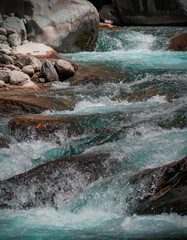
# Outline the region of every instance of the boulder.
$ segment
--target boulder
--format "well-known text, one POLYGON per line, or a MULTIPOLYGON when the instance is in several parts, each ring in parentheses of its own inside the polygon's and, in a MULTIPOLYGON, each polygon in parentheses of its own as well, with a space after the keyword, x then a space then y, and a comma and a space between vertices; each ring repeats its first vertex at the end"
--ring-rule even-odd
MULTIPOLYGON (((21 39, 21 41, 26 40, 27 38, 27 33, 24 22, 23 20, 17 17, 7 17, 3 22, 3 27, 6 29, 12 29, 16 31, 19 35, 21 39)), ((15 8, 14 10, 11 12, 15 12, 15 8)), ((6 2, 5 6, 7 4, 6 2)), ((19 5, 19 0, 18 3, 19 5)), ((8 34, 10 34, 9 32, 8 34)))
POLYGON ((187 33, 183 34, 182 34, 171 39, 170 44, 169 42, 168 50, 181 51, 187 51, 187 33))
POLYGON ((0 54, 0 63, 7 64, 8 63, 13 64, 14 62, 13 58, 12 57, 7 55, 8 54, 0 54))
MULTIPOLYGON (((62 52, 67 52, 86 51, 93 50, 97 39, 99 27, 99 16, 97 11, 93 5, 89 2, 85 0, 55 0, 57 1, 49 0, 27 0, 26 2, 23 0, 11 1, 13 0, 0 0, 0 7, 2 14, 8 14, 13 12, 17 13, 19 17, 26 19, 26 24, 28 36, 28 39, 32 41, 45 43, 62 52)), ((8 17, 5 23, 10 22, 8 17)), ((5 27, 11 27, 9 23, 9 25, 5 27)), ((12 28, 16 29, 19 32, 15 27, 12 28)))
POLYGON ((7 34, 7 30, 4 28, 0 28, 0 35, 6 36, 7 34))
POLYGON ((13 85, 18 85, 16 84, 22 85, 28 81, 30 81, 30 77, 26 74, 20 71, 14 70, 9 73, 10 79, 10 83, 15 84, 13 85))
POLYGON ((7 44, 8 46, 8 40, 6 36, 2 35, 0 35, 0 44, 3 43, 3 44, 7 44))
POLYGON ((0 81, 0 88, 2 88, 6 86, 5 82, 1 80, 0 81))
POLYGON ((65 80, 71 77, 75 74, 75 70, 73 66, 67 61, 60 59, 55 62, 55 67, 57 71, 61 81, 65 80))
POLYGON ((21 44, 21 39, 19 35, 20 34, 15 33, 10 35, 9 34, 8 41, 10 46, 13 47, 20 46, 21 44))
POLYGON ((118 18, 118 13, 114 6, 115 5, 104 5, 99 12, 100 19, 104 22, 107 23, 115 25, 119 25, 120 21, 119 16, 118 18))
POLYGON ((30 75, 31 77, 34 73, 34 70, 32 66, 33 65, 27 65, 22 68, 22 72, 25 72, 23 73, 30 75))
POLYGON ((178 0, 143 0, 145 1, 139 0, 114 0, 115 5, 119 12, 123 24, 144 25, 164 25, 181 24, 185 24, 187 23, 187 19, 185 14, 183 10, 180 8, 178 0))
POLYGON ((175 213, 183 215, 187 215, 187 156, 181 160, 155 169, 151 169, 143 171, 142 173, 135 176, 130 180, 130 184, 135 184, 140 181, 139 187, 136 187, 138 194, 137 196, 138 202, 135 210, 136 214, 144 215, 147 214, 175 213))
POLYGON ((0 69, 0 80, 6 83, 9 83, 10 78, 9 73, 12 71, 10 69, 2 68, 4 69, 0 69))
POLYGON ((42 65, 41 72, 45 79, 49 82, 55 81, 59 80, 59 77, 56 71, 56 70, 53 65, 49 60, 46 60, 42 65))
POLYGON ((104 154, 95 154, 87 153, 89 154, 84 154, 60 159, 41 165, 27 172, 15 176, 9 179, 0 182, 0 208, 24 209, 49 206, 54 207, 57 209, 62 207, 66 203, 71 200, 77 194, 84 191, 88 185, 96 180, 100 177, 106 177, 110 175, 112 171, 108 163, 110 155, 104 154))
POLYGON ((26 65, 31 65, 35 71, 40 71, 42 66, 42 62, 41 64, 40 60, 33 56, 28 56, 26 59, 26 65))

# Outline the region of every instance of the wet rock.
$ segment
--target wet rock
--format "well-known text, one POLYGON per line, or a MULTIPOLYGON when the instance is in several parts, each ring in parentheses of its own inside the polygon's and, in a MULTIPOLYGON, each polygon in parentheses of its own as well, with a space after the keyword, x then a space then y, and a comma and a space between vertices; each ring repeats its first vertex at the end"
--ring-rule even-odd
POLYGON ((0 81, 0 88, 2 88, 6 86, 5 82, 1 80, 0 81))
POLYGON ((19 35, 20 34, 15 33, 10 35, 9 34, 8 41, 10 46, 13 47, 20 46, 21 44, 21 39, 19 35))
POLYGON ((56 95, 56 91, 50 91, 49 89, 45 90, 40 90, 41 96, 37 94, 37 96, 35 95, 35 91, 31 90, 24 91, 16 86, 13 85, 12 87, 13 88, 8 91, 4 90, 5 91, 1 91, 0 98, 0 113, 9 113, 13 115, 24 114, 36 114, 41 113, 46 110, 57 110, 55 111, 72 110, 74 107, 75 103, 74 96, 73 97, 72 95, 70 99, 68 99, 62 96, 65 94, 62 94, 61 98, 57 99, 54 96, 56 95))
POLYGON ((7 55, 8 54, 0 54, 0 63, 7 64, 8 63, 13 64, 14 62, 13 58, 12 57, 7 55))
POLYGON ((35 74, 31 77, 31 81, 35 81, 34 82, 38 80, 38 76, 39 75, 35 74))
POLYGON ((23 73, 30 75, 31 77, 34 73, 34 70, 32 66, 33 65, 27 65, 22 68, 22 72, 25 72, 23 73))
POLYGON ((7 34, 7 30, 3 28, 0 28, 0 35, 6 36, 7 34))
MULTIPOLYGON (((9 0, 0 0, 0 8, 2 12, 7 14, 13 12, 18 12, 20 17, 26 19, 27 23, 28 39, 35 42, 41 42, 49 45, 58 50, 62 52, 71 52, 82 51, 84 50, 89 51, 94 49, 98 34, 99 26, 99 18, 98 13, 94 6, 90 2, 83 0, 70 1, 68 0, 58 0, 54 2, 53 0, 45 1, 41 0, 37 1, 29 0, 25 2, 24 0, 15 1, 9 0)), ((9 27, 14 26, 13 28, 17 30, 20 35, 19 30, 13 25, 9 23, 9 27)))
POLYGON ((183 10, 180 8, 179 3, 177 0, 144 0, 146 1, 138 0, 126 0, 128 1, 120 0, 114 0, 115 5, 118 10, 123 23, 125 24, 146 25, 161 25, 168 24, 166 25, 179 24, 183 24, 187 23, 187 19, 185 14, 183 10))
POLYGON ((36 71, 40 71, 42 66, 42 62, 41 64, 40 60, 33 56, 28 56, 26 59, 26 65, 31 65, 34 69, 36 71))
POLYGON ((186 0, 178 0, 180 6, 184 11, 187 15, 187 4, 186 0))
POLYGON ((141 182, 141 188, 138 188, 138 201, 135 212, 142 215, 149 214, 174 213, 183 215, 187 215, 187 156, 181 160, 155 169, 146 170, 139 174, 133 177, 130 182, 132 184, 136 184, 137 182, 141 182), (142 179, 146 180, 142 183, 142 179))
POLYGON ((3 44, 7 44, 8 46, 8 40, 6 36, 0 35, 0 45, 2 43, 3 44))
POLYGON ((41 72, 44 77, 48 82, 57 81, 59 80, 59 77, 56 71, 56 70, 53 65, 49 60, 46 60, 42 65, 41 72))
POLYGON ((17 85, 17 84, 22 85, 28 81, 30 81, 30 77, 26 74, 20 71, 14 70, 9 73, 10 79, 10 83, 17 85))
POLYGON ((176 37, 175 37, 172 39, 171 40, 169 44, 168 50, 181 51, 187 51, 187 33, 183 34, 182 34, 176 37))
POLYGON ((120 19, 119 19, 117 10, 116 10, 114 5, 104 5, 99 12, 99 14, 100 18, 103 22, 108 23, 115 25, 119 25, 120 21, 120 19))
POLYGON ((67 61, 60 59, 55 62, 55 67, 57 71, 61 81, 65 80, 71 77, 75 74, 75 70, 73 66, 67 61))
POLYGON ((88 185, 96 180, 100 177, 106 177, 116 171, 114 170, 116 164, 115 160, 111 167, 108 163, 109 156, 102 154, 91 154, 89 153, 56 160, 39 166, 25 173, 17 175, 9 179, 0 182, 0 208, 8 208, 25 209, 44 206, 49 206, 57 208, 61 208, 64 204, 73 199, 74 196, 79 193, 84 191, 88 185))
MULTIPOLYGON (((12 29, 18 33, 21 39, 21 41, 26 40, 27 38, 27 33, 24 22, 23 20, 17 17, 13 17, 15 16, 11 17, 7 17, 3 22, 3 27, 6 29, 10 29, 8 30, 12 29)), ((8 36, 10 34, 12 34, 8 32, 8 36)), ((15 32, 14 34, 16 34, 15 32)))

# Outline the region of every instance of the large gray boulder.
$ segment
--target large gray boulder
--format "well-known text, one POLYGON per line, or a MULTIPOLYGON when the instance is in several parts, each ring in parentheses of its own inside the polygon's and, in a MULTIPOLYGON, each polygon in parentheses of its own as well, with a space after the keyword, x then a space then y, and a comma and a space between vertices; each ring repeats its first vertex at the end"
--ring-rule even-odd
POLYGON ((183 0, 150 0, 113 0, 119 12, 121 18, 124 24, 147 25, 163 25, 182 24, 187 23, 187 18, 179 3, 179 2, 183 3, 187 1, 183 0))
MULTIPOLYGON (((17 32, 20 36, 21 40, 23 41, 27 39, 27 33, 24 22, 23 20, 17 17, 14 17, 10 16, 12 17, 7 17, 3 22, 3 27, 6 29, 12 29, 17 32)), ((3 0, 1 4, 3 4, 4 1, 3 0)), ((16 10, 11 11, 13 12, 16 10)), ((11 3, 12 5, 12 0, 11 3)))
POLYGON ((11 0, 0 0, 0 8, 3 14, 8 14, 12 12, 15 12, 17 16, 26 19, 26 24, 28 36, 28 39, 32 41, 41 42, 51 45, 54 48, 60 51, 65 52, 74 52, 84 50, 93 50, 98 34, 99 22, 99 18, 98 13, 94 6, 89 2, 85 0, 26 0, 28 1, 20 0, 13 1, 11 0))

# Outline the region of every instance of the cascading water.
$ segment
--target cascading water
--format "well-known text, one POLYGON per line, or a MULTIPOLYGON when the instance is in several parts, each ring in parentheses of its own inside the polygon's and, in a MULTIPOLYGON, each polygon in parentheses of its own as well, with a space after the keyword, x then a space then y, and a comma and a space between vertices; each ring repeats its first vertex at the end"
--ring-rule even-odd
MULTIPOLYGON (((0 179, 5 180, 17 174, 25 172, 40 164, 64 157, 85 153, 110 154, 105 167, 112 166, 114 158, 116 169, 106 177, 101 177, 86 186, 84 174, 72 172, 75 178, 66 179, 72 187, 72 194, 59 195, 56 200, 57 208, 45 205, 40 207, 22 210, 18 209, 6 209, 0 210, 0 239, 81 239, 111 239, 166 238, 187 238, 187 217, 175 214, 147 215, 138 216, 130 211, 133 200, 129 203, 127 200, 129 196, 136 201, 136 190, 128 181, 133 175, 141 170, 164 165, 181 159, 187 155, 186 141, 187 137, 186 113, 187 101, 186 95, 187 86, 186 82, 187 76, 187 52, 172 52, 166 50, 169 40, 177 33, 183 33, 187 31, 187 27, 127 27, 101 31, 95 52, 84 52, 68 55, 81 66, 88 65, 94 67, 96 72, 100 65, 107 67, 111 73, 110 80, 101 85, 90 84, 81 86, 71 86, 67 83, 57 83, 53 85, 54 90, 63 91, 69 88, 75 93, 77 103, 73 111, 52 112, 46 111, 41 115, 64 116, 89 116, 80 123, 84 126, 85 132, 77 136, 68 136, 66 131, 57 131, 58 142, 51 140, 30 138, 25 141, 18 141, 12 135, 10 147, 0 149, 0 179), (85 190, 77 192, 76 187, 79 179, 80 186, 85 190)), ((8 119, 2 118, 0 124, 0 134, 5 137, 8 133, 7 126, 8 119)), ((24 202, 27 193, 18 200, 24 202)), ((56 98, 60 97, 57 91, 56 98)), ((102 76, 106 77, 104 71, 102 76)))

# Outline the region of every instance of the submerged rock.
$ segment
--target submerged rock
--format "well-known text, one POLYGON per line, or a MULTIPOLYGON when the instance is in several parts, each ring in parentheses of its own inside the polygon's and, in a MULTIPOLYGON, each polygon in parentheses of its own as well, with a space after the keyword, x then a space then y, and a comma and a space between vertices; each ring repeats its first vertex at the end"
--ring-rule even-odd
POLYGON ((137 198, 138 198, 138 202, 134 211, 137 214, 142 214, 140 215, 149 214, 174 213, 177 213, 183 215, 187 215, 187 156, 181 160, 155 169, 146 170, 139 174, 133 177, 130 182, 131 184, 135 184, 140 181, 141 183, 137 189, 138 193, 137 198), (146 180, 142 183, 143 178, 146 180))
POLYGON ((36 207, 45 206, 59 208, 69 201, 77 194, 85 190, 88 184, 92 183, 100 177, 104 177, 110 174, 115 171, 115 164, 109 164, 107 160, 110 156, 102 154, 85 154, 65 158, 53 161, 39 166, 27 172, 18 175, 6 180, 0 182, 0 208, 13 208, 26 209, 36 207))
POLYGON ((176 37, 172 38, 169 44, 168 50, 181 51, 187 51, 187 33, 183 34, 182 34, 176 37))

